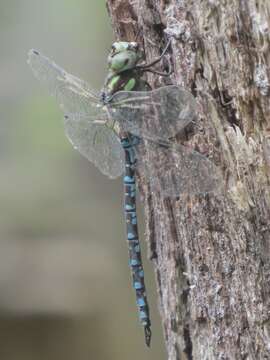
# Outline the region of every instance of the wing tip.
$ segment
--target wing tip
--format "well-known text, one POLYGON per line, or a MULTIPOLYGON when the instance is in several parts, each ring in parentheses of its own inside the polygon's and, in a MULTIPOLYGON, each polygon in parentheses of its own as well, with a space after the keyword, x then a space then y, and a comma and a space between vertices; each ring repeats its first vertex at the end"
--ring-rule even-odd
POLYGON ((34 49, 30 49, 28 52, 29 57, 30 56, 35 55, 36 56, 40 56, 40 52, 34 49))
POLYGON ((34 57, 40 56, 41 55, 38 51, 34 49, 30 49, 28 52, 28 57, 27 62, 30 66, 31 62, 31 59, 34 57))

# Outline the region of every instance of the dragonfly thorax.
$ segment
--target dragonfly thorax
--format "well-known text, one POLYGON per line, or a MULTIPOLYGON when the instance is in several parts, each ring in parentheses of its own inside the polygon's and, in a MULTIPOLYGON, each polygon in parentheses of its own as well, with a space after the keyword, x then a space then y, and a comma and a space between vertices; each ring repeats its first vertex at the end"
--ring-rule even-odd
POLYGON ((109 100, 111 96, 117 92, 122 90, 127 91, 139 90, 141 87, 141 81, 142 71, 137 68, 137 64, 142 58, 142 53, 139 49, 138 43, 134 42, 115 42, 112 46, 110 53, 108 57, 108 65, 109 71, 105 83, 102 94, 102 98, 105 102, 109 100))

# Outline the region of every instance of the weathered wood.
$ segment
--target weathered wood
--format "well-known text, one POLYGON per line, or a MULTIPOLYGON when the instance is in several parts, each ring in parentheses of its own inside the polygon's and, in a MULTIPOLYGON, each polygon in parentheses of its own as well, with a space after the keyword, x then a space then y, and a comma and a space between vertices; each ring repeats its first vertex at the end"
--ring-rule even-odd
MULTIPOLYGON (((185 0, 157 1, 107 0, 107 5, 116 35, 118 39, 133 41, 138 33, 138 40, 144 47, 148 60, 158 56, 166 41, 166 37, 173 36, 171 54, 164 59, 163 66, 170 61, 174 69, 170 82, 182 85, 191 90, 197 99, 198 111, 196 134, 189 139, 188 143, 214 161, 223 173, 225 188, 224 193, 170 200, 160 198, 158 194, 150 194, 143 184, 146 225, 146 236, 151 248, 156 275, 160 309, 169 359, 270 359, 270 187, 270 101, 269 97, 270 35, 270 0, 205 0, 197 1, 185 0)), ((148 82, 155 87, 161 84, 155 76, 149 75, 148 82)))

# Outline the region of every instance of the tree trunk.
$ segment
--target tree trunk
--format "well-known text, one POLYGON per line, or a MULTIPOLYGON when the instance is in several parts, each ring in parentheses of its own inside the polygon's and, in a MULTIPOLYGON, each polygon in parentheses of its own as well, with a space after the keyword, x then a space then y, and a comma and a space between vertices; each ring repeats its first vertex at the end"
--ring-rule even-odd
MULTIPOLYGON (((188 144, 211 159, 219 168, 223 175, 225 188, 222 193, 196 196, 191 196, 187 199, 162 199, 156 194, 149 194, 143 185, 146 223, 146 237, 152 251, 157 283, 157 290, 167 350, 169 359, 270 359, 270 194, 269 190, 270 170, 270 125, 269 121, 270 105, 269 97, 270 53, 270 0, 137 0, 106 0, 117 39, 132 41, 136 40, 144 47, 148 61, 158 56, 168 37, 172 37, 172 45, 168 55, 163 62, 163 67, 170 62, 174 71, 169 81, 185 87, 196 96, 198 114, 196 134, 189 139, 188 144)), ((158 76, 151 74, 147 79, 154 88, 160 85, 158 76)))

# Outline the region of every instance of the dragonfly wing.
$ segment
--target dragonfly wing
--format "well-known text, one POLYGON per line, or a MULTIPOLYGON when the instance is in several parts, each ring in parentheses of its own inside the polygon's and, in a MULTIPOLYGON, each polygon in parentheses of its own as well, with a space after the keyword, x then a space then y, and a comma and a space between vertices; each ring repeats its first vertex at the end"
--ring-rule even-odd
POLYGON ((108 106, 114 119, 119 122, 121 129, 143 138, 145 133, 151 134, 152 138, 159 138, 168 139, 174 136, 180 132, 190 123, 194 120, 196 113, 196 103, 193 95, 179 86, 172 85, 159 88, 152 91, 120 91, 113 96, 108 106))
POLYGON ((180 145, 175 145, 173 148, 169 143, 161 145, 147 140, 147 144, 140 149, 141 146, 136 150, 140 152, 138 156, 138 166, 143 172, 150 183, 151 190, 160 192, 163 196, 174 197, 204 193, 217 192, 221 190, 223 182, 220 170, 206 157, 197 152, 180 145), (139 161, 142 157, 142 151, 144 151, 144 161, 139 161))
POLYGON ((124 153, 118 137, 116 135, 111 129, 104 125, 96 124, 90 121, 85 118, 81 118, 80 121, 69 116, 65 116, 64 121, 66 135, 74 147, 76 149, 84 156, 96 166, 98 167, 101 172, 111 178, 115 178, 121 175, 124 169, 124 153))
POLYGON ((58 65, 48 58, 44 56, 35 50, 30 50, 28 56, 28 62, 34 74, 49 90, 52 95, 55 96, 60 106, 65 114, 75 117, 87 117, 91 120, 107 120, 107 115, 106 110, 100 101, 98 95, 90 87, 87 83, 72 75, 67 72, 58 65))
POLYGON ((137 136, 142 139, 140 144, 145 146, 137 146, 137 163, 144 173, 150 182, 153 191, 159 191, 165 196, 174 197, 189 194, 207 193, 219 190, 222 183, 222 179, 218 169, 209 159, 199 153, 182 146, 172 143, 170 139, 175 136, 194 120, 196 116, 196 104, 195 99, 192 94, 179 86, 171 85, 151 91, 143 92, 118 92, 112 98, 108 106, 111 114, 114 119, 119 122, 121 129, 137 136), (145 152, 142 156, 141 151, 145 152))
POLYGON ((97 94, 91 89, 87 83, 68 73, 63 69, 52 61, 35 50, 30 50, 28 60, 28 62, 37 78, 47 87, 52 95, 55 96, 65 114, 65 118, 64 122, 66 135, 76 149, 99 168, 101 172, 111 178, 115 178, 123 172, 123 152, 119 140, 113 131, 105 125, 108 119, 108 111, 105 106, 101 103, 97 94))

